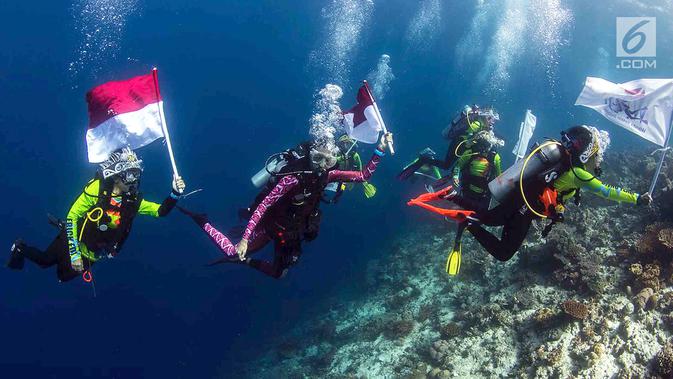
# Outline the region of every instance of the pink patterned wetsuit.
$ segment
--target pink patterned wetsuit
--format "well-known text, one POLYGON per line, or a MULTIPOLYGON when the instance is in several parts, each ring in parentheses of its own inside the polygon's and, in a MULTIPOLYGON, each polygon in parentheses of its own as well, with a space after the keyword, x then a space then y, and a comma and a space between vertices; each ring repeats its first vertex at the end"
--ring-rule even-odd
MULTIPOLYGON (((246 227, 243 238, 249 241, 248 246, 248 252, 252 253, 259 250, 272 240, 266 229, 258 226, 267 211, 282 198, 300 184, 299 178, 293 175, 283 176, 273 189, 261 202, 254 211, 246 227)), ((289 265, 296 261, 298 253, 292 257, 288 257, 287 250, 300 250, 299 241, 292 241, 286 245, 286 240, 276 244, 276 254, 273 263, 251 259, 248 263, 253 267, 271 276, 278 278, 282 276, 289 265)), ((362 171, 345 171, 335 170, 328 172, 327 182, 363 182, 369 180, 377 167, 383 154, 378 149, 362 171)), ((225 255, 232 257, 237 256, 235 246, 227 237, 208 222, 201 226, 207 234, 225 255)))

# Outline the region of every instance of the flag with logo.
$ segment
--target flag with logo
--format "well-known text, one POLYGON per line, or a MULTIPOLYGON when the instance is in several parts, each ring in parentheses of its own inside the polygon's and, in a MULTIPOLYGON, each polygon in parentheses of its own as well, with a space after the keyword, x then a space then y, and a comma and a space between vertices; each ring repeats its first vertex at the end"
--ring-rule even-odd
POLYGON ((525 116, 524 122, 521 123, 520 128, 519 137, 516 145, 513 150, 513 154, 517 157, 517 160, 522 158, 526 155, 528 148, 529 142, 534 132, 536 125, 537 117, 533 114, 532 114, 531 110, 527 110, 525 116))
POLYGON ((649 141, 661 146, 666 144, 673 111, 673 79, 642 79, 618 84, 599 78, 587 77, 584 88, 576 101, 576 105, 584 106, 595 110, 614 123, 649 141))
POLYGON ((152 73, 122 81, 111 81, 98 86, 90 90, 86 95, 86 100, 88 105, 89 123, 86 135, 89 163, 99 163, 107 159, 112 152, 126 146, 136 149, 146 145, 164 136, 162 125, 162 101, 158 85, 156 68, 152 73))
POLYGON ((383 126, 379 120, 373 99, 366 83, 358 89, 357 98, 357 104, 349 110, 344 112, 344 120, 343 124, 347 134, 353 139, 364 143, 373 144, 378 141, 379 133, 383 130, 383 126))

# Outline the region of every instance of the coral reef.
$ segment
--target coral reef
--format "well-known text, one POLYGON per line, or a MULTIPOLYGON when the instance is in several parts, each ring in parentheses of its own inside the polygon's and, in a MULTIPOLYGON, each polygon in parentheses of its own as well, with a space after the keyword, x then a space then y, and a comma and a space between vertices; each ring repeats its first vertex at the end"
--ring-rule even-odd
POLYGON ((568 315, 575 319, 579 320, 583 320, 588 317, 589 311, 588 306, 578 301, 572 300, 565 300, 561 305, 561 309, 568 315))
MULTIPOLYGON (((326 299, 326 304, 347 304, 324 312, 316 322, 301 324, 283 339, 292 343, 260 358, 249 376, 257 378, 299 377, 350 378, 477 378, 668 378, 673 377, 673 232, 673 158, 668 159, 662 178, 665 187, 658 196, 653 207, 632 208, 585 194, 581 208, 569 203, 565 222, 557 225, 545 239, 540 236, 545 223, 535 222, 527 240, 513 259, 505 263, 494 260, 466 234, 463 240, 463 260, 460 276, 450 278, 443 269, 446 250, 453 242, 453 227, 443 222, 430 222, 419 229, 402 233, 386 247, 387 255, 369 263, 363 277, 361 294, 326 299), (437 254, 418 254, 419 250, 437 254)), ((604 181, 625 188, 646 188, 655 165, 654 158, 637 154, 617 153, 606 155, 604 181)))
POLYGON ((666 346, 665 345, 657 355, 655 361, 655 367, 656 373, 660 375, 664 378, 669 378, 673 377, 673 342, 669 342, 666 346))

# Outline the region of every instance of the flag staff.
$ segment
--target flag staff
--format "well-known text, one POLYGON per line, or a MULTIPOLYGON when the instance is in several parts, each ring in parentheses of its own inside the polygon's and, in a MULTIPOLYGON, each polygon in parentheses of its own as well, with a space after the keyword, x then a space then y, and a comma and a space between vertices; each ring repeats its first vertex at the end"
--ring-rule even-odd
MULTIPOLYGON (((382 127, 384 134, 388 134, 388 131, 382 117, 376 101, 373 96, 371 92, 367 81, 365 79, 363 82, 366 89, 372 101, 378 120, 382 127)), ((392 137, 388 135, 387 139, 389 148, 391 155, 395 154, 393 143, 394 144, 392 137)))
POLYGON ((648 193, 652 196, 657 182, 668 150, 670 149, 669 144, 672 132, 673 132, 673 113, 672 111, 668 134, 666 138, 666 141, 662 150, 662 155, 659 162, 656 170, 648 193))
POLYGON ((168 130, 163 107, 163 102, 160 96, 158 77, 158 71, 155 66, 152 70, 155 86, 156 95, 158 100, 158 106, 162 127, 163 132, 165 139, 172 167, 173 173, 175 177, 179 177, 178 171, 175 160, 171 142, 170 137, 168 130))

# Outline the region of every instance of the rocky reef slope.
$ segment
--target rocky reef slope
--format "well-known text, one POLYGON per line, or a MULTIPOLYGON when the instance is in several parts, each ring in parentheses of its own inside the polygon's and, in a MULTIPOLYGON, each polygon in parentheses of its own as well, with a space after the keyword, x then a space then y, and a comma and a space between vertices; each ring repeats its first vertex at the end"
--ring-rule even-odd
MULTIPOLYGON (((298 326, 261 359, 248 374, 252 377, 401 378, 673 378, 673 161, 668 159, 654 207, 642 208, 608 202, 584 193, 582 206, 569 205, 566 222, 555 226, 547 238, 541 238, 542 222, 537 222, 519 253, 507 263, 498 262, 481 249, 466 232, 464 239, 462 272, 453 279, 444 272, 444 259, 452 243, 453 226, 435 219, 431 230, 413 231, 393 242, 385 259, 371 262, 367 270, 367 292, 345 303, 343 298, 327 299, 337 305, 319 317, 298 326)), ((604 181, 625 188, 646 189, 655 165, 654 159, 643 154, 614 153, 607 158, 604 181)))

